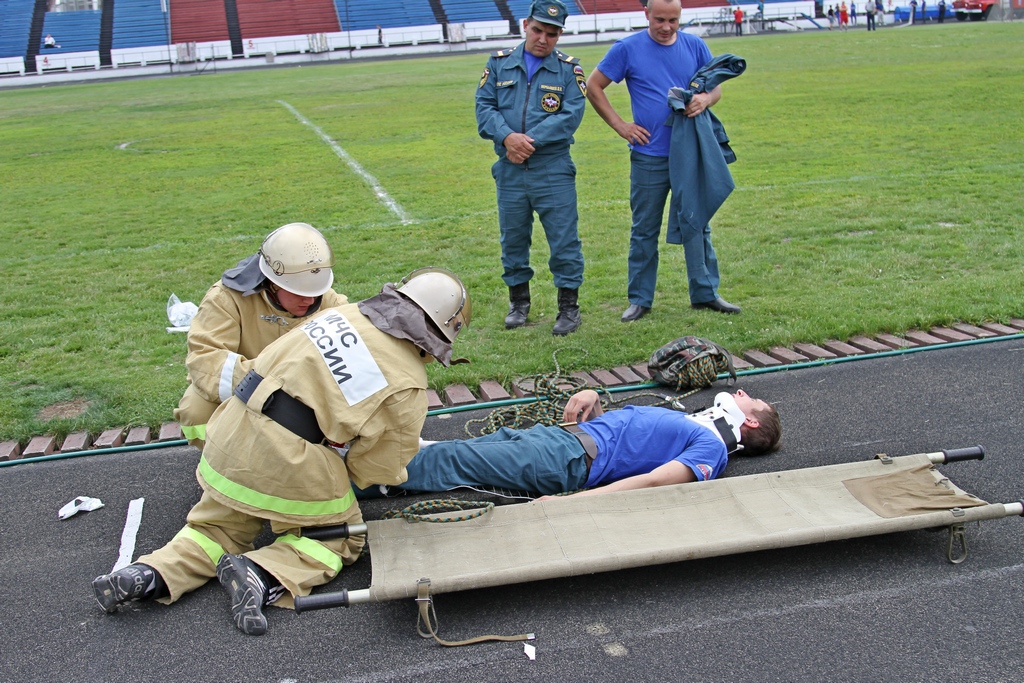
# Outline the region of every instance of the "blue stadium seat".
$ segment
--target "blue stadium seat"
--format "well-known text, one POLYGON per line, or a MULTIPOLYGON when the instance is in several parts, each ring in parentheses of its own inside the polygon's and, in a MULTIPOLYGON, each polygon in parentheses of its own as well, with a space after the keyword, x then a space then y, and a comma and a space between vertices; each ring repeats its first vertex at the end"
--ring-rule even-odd
POLYGON ((40 55, 46 55, 99 50, 99 45, 101 14, 101 10, 89 10, 72 12, 47 12, 45 15, 42 35, 51 34, 61 47, 44 49, 40 41, 40 55))
POLYGON ((353 30, 372 29, 379 25, 383 28, 392 28, 434 25, 438 23, 430 7, 428 0, 399 0, 388 7, 388 12, 382 12, 380 3, 375 0, 335 0, 342 31, 353 30))
POLYGON ((503 18, 500 13, 494 0, 441 0, 441 3, 450 22, 455 23, 482 21, 499 21, 503 18))
POLYGON ((113 36, 112 49, 164 45, 169 44, 167 16, 161 9, 161 0, 116 0, 114 7, 113 36))
POLYGON ((25 57, 34 5, 34 0, 0 0, 0 57, 25 57))

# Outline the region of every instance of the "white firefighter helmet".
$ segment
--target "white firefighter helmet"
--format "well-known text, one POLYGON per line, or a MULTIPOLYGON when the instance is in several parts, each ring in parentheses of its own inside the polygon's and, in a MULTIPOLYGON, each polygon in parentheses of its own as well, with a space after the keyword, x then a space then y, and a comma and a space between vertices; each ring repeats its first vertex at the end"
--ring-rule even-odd
POLYGON ((465 288, 457 276, 450 271, 440 268, 424 268, 413 271, 402 280, 397 290, 420 307, 450 341, 454 341, 463 327, 468 327, 471 319, 471 303, 465 288))
POLYGON ((332 286, 334 258, 330 245, 318 230, 306 223, 290 223, 275 230, 266 237, 259 251, 259 266, 262 273, 275 285, 297 296, 317 297, 322 295, 332 286))

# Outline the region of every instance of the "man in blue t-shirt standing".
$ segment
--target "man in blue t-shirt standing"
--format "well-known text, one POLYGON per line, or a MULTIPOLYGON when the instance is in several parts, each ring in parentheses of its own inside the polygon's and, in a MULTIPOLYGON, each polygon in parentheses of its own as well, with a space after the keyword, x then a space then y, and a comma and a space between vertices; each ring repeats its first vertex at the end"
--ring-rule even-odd
MULTIPOLYGON (((670 191, 669 167, 671 128, 665 124, 672 117, 667 95, 671 87, 687 87, 695 73, 713 58, 704 40, 679 30, 681 9, 679 0, 649 0, 645 11, 649 22, 649 29, 616 42, 591 74, 587 82, 589 101, 600 116, 617 134, 628 142, 631 152, 630 198, 632 223, 628 263, 628 297, 630 304, 621 317, 622 323, 637 320, 650 313, 655 292, 658 263, 658 243, 665 203, 670 191), (613 108, 605 92, 607 86, 625 79, 631 99, 633 121, 625 121, 613 108)), ((718 296, 719 270, 710 236, 710 225, 701 230, 682 231, 691 307, 738 314, 741 309, 718 296)), ((708 92, 694 95, 684 113, 694 118, 720 100, 720 86, 708 92)), ((686 199, 673 193, 669 217, 669 234, 680 234, 678 211, 686 199)))
POLYGON ((425 443, 407 466, 408 479, 400 488, 409 491, 439 492, 460 487, 485 486, 550 495, 587 488, 576 496, 710 480, 723 473, 730 453, 756 455, 776 449, 782 430, 775 407, 742 392, 717 394, 714 407, 692 415, 661 407, 629 406, 605 413, 595 390, 584 390, 572 396, 563 411, 564 424, 556 426, 537 426, 524 430, 505 428, 474 439, 425 443))

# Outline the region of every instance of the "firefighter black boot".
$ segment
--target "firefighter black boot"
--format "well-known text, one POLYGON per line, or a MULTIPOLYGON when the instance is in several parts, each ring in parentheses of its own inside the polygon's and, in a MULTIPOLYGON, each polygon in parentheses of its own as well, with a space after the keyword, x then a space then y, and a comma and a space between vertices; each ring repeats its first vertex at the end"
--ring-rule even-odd
POLYGON ((262 608, 274 600, 283 590, 279 583, 261 567, 244 556, 225 553, 218 563, 216 569, 218 580, 230 596, 232 614, 236 627, 248 635, 261 635, 267 631, 267 621, 262 612, 262 608))
POLYGON ((581 315, 578 303, 578 289, 558 288, 558 314, 552 331, 553 335, 562 336, 567 335, 575 331, 581 325, 581 315))
POLYGON ((506 329, 514 329, 525 325, 530 308, 531 302, 529 281, 515 286, 509 287, 509 295, 510 303, 509 312, 504 321, 506 329))
POLYGON ((120 604, 133 600, 148 600, 166 595, 166 588, 162 578, 157 571, 145 564, 135 563, 111 573, 95 578, 92 583, 97 601, 102 609, 108 613, 116 612, 120 604))

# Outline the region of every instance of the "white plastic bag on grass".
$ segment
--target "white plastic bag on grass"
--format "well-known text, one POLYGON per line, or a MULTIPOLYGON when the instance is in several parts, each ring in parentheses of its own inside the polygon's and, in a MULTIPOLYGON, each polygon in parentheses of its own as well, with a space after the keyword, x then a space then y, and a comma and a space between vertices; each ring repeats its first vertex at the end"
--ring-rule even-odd
POLYGON ((199 309, 193 302, 181 302, 177 296, 172 293, 168 300, 167 307, 167 316, 172 326, 167 328, 167 332, 187 332, 190 326, 191 321, 199 309))

